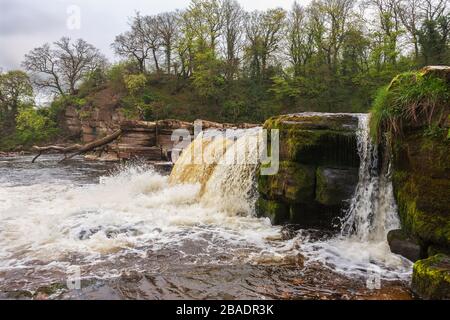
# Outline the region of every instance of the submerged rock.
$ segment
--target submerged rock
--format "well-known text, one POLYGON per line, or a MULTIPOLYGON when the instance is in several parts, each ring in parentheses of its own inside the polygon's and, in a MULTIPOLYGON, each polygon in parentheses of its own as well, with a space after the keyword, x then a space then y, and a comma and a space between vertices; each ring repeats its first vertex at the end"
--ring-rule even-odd
POLYGON ((415 263, 414 268, 412 282, 412 288, 414 292, 424 299, 450 299, 450 256, 442 254, 439 254, 424 260, 421 260, 415 263))
POLYGON ((342 215, 343 210, 348 207, 348 202, 355 190, 358 180, 359 157, 357 147, 356 131, 358 126, 358 117, 350 114, 333 114, 306 113, 302 114, 286 115, 271 118, 263 125, 267 129, 278 129, 280 133, 280 166, 279 171, 275 176, 258 176, 258 186, 261 198, 257 205, 258 216, 269 216, 274 223, 294 223, 305 228, 333 229, 333 221, 342 215))

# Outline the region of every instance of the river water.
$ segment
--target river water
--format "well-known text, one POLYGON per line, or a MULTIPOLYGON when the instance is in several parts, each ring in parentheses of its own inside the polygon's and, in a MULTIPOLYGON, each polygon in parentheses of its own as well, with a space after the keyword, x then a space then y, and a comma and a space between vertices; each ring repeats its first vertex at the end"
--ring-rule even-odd
MULTIPOLYGON (((33 165, 29 156, 0 158, 0 298, 19 299, 334 299, 411 299, 409 288, 411 263, 400 257, 390 253, 384 238, 365 238, 357 231, 348 234, 332 235, 312 230, 298 230, 272 226, 269 220, 254 218, 251 191, 254 186, 254 167, 244 167, 230 172, 224 169, 196 168, 204 174, 199 184, 180 167, 170 176, 148 164, 136 162, 125 165, 84 161, 80 158, 58 164, 59 156, 44 156, 33 165), (230 194, 231 190, 245 190, 239 194, 230 194), (204 180, 206 171, 209 178, 204 180)), ((370 219, 354 213, 350 219, 370 219)))

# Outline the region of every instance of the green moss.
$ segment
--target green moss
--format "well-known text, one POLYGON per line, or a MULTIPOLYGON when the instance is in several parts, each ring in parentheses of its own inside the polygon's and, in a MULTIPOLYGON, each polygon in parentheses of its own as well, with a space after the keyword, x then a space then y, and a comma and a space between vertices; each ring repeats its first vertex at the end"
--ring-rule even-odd
POLYGON ((315 167, 307 166, 292 162, 285 161, 281 162, 278 174, 270 176, 266 176, 260 175, 258 179, 259 192, 269 199, 273 200, 284 201, 290 203, 295 203, 312 201, 314 199, 315 185, 315 167))
POLYGON ((413 176, 405 172, 396 172, 393 177, 396 198, 402 223, 407 232, 420 238, 424 243, 441 245, 445 247, 450 247, 450 217, 448 214, 449 207, 447 193, 450 186, 448 180, 437 179, 421 176, 413 176))
POLYGON ((414 292, 424 299, 450 299, 450 257, 443 254, 439 254, 427 259, 416 262, 413 269, 412 288, 414 292))
POLYGON ((280 202, 268 200, 262 199, 264 198, 259 198, 256 204, 256 210, 258 217, 267 217, 271 220, 272 224, 276 225, 281 224, 289 220, 289 207, 285 204, 280 202))

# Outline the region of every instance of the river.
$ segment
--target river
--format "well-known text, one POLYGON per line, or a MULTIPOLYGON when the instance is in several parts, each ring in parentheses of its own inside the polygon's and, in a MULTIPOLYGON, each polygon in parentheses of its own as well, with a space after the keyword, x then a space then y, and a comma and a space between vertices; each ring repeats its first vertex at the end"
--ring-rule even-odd
MULTIPOLYGON (((199 183, 179 183, 150 164, 132 162, 125 165, 84 161, 80 158, 58 164, 60 157, 48 155, 32 165, 30 155, 0 159, 0 298, 13 299, 362 299, 412 299, 409 287, 412 266, 409 261, 390 253, 385 240, 367 239, 358 235, 334 235, 313 230, 298 230, 288 227, 272 226, 269 220, 254 217, 250 197, 244 207, 234 198, 212 198, 199 183)), ((235 182, 248 189, 252 184, 251 170, 247 179, 235 182)), ((211 189, 217 188, 217 173, 210 176, 215 183, 204 184, 211 189)))

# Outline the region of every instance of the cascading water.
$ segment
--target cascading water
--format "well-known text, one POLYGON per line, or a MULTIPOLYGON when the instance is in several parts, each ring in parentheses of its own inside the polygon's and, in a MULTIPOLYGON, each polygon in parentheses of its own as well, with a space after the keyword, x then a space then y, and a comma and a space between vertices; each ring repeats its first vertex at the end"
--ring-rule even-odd
POLYGON ((377 270, 386 279, 408 278, 412 264, 390 252, 386 242, 386 231, 398 225, 389 178, 377 176, 377 148, 371 144, 367 127, 368 118, 361 115, 358 137, 361 160, 360 182, 340 236, 324 241, 310 240, 301 235, 283 241, 282 228, 271 225, 269 219, 257 219, 253 213, 256 196, 256 171, 258 167, 260 128, 236 131, 233 139, 222 134, 211 139, 211 132, 202 133, 182 153, 169 177, 158 173, 150 166, 141 164, 127 165, 106 176, 99 176, 105 171, 86 163, 59 165, 56 158, 43 158, 38 167, 31 164, 31 157, 0 161, 0 293, 17 288, 33 288, 55 282, 65 281, 67 267, 74 265, 81 266, 82 278, 115 279, 128 270, 143 273, 149 278, 158 277, 162 283, 146 283, 151 298, 264 297, 278 298, 288 292, 293 297, 332 295, 338 279, 349 286, 359 286, 353 280, 335 273, 365 275, 368 270, 377 270), (308 289, 304 290, 298 283, 301 255, 307 258, 302 281, 308 289), (320 280, 318 274, 324 270, 323 265, 333 271, 332 281, 320 280), (181 289, 175 293, 172 289, 164 292, 164 286, 181 289), (229 286, 229 276, 237 282, 229 286), (200 273, 205 275, 205 279, 196 280, 200 273), (245 273, 247 278, 246 285, 241 284, 245 273), (216 276, 210 268, 221 270, 216 276), (312 266, 318 261, 321 267, 312 266))
POLYGON ((391 230, 400 228, 400 224, 397 213, 397 209, 393 194, 392 185, 388 172, 379 173, 378 146, 372 142, 369 131, 369 115, 359 115, 359 129, 357 134, 358 148, 361 163, 359 171, 359 181, 354 195, 351 201, 350 207, 342 223, 342 236, 355 237, 362 241, 382 241, 386 239, 387 233, 391 230))
POLYGON ((170 183, 175 184, 197 183, 201 184, 200 202, 206 206, 220 206, 221 210, 234 214, 252 216, 256 194, 255 179, 259 161, 259 144, 262 131, 260 127, 246 130, 229 130, 226 136, 224 132, 216 131, 201 133, 186 149, 176 163, 170 177, 170 183))
POLYGON ((388 164, 386 172, 380 173, 378 146, 372 142, 369 130, 369 114, 358 114, 359 124, 357 134, 358 151, 360 158, 359 181, 347 212, 341 223, 341 234, 330 240, 313 243, 308 242, 303 245, 303 249, 312 261, 319 261, 332 266, 338 270, 345 273, 363 275, 368 272, 378 272, 381 278, 392 279, 410 277, 411 263, 407 260, 391 253, 387 241, 387 235, 389 231, 400 227, 392 185, 389 175, 390 166, 388 164))

